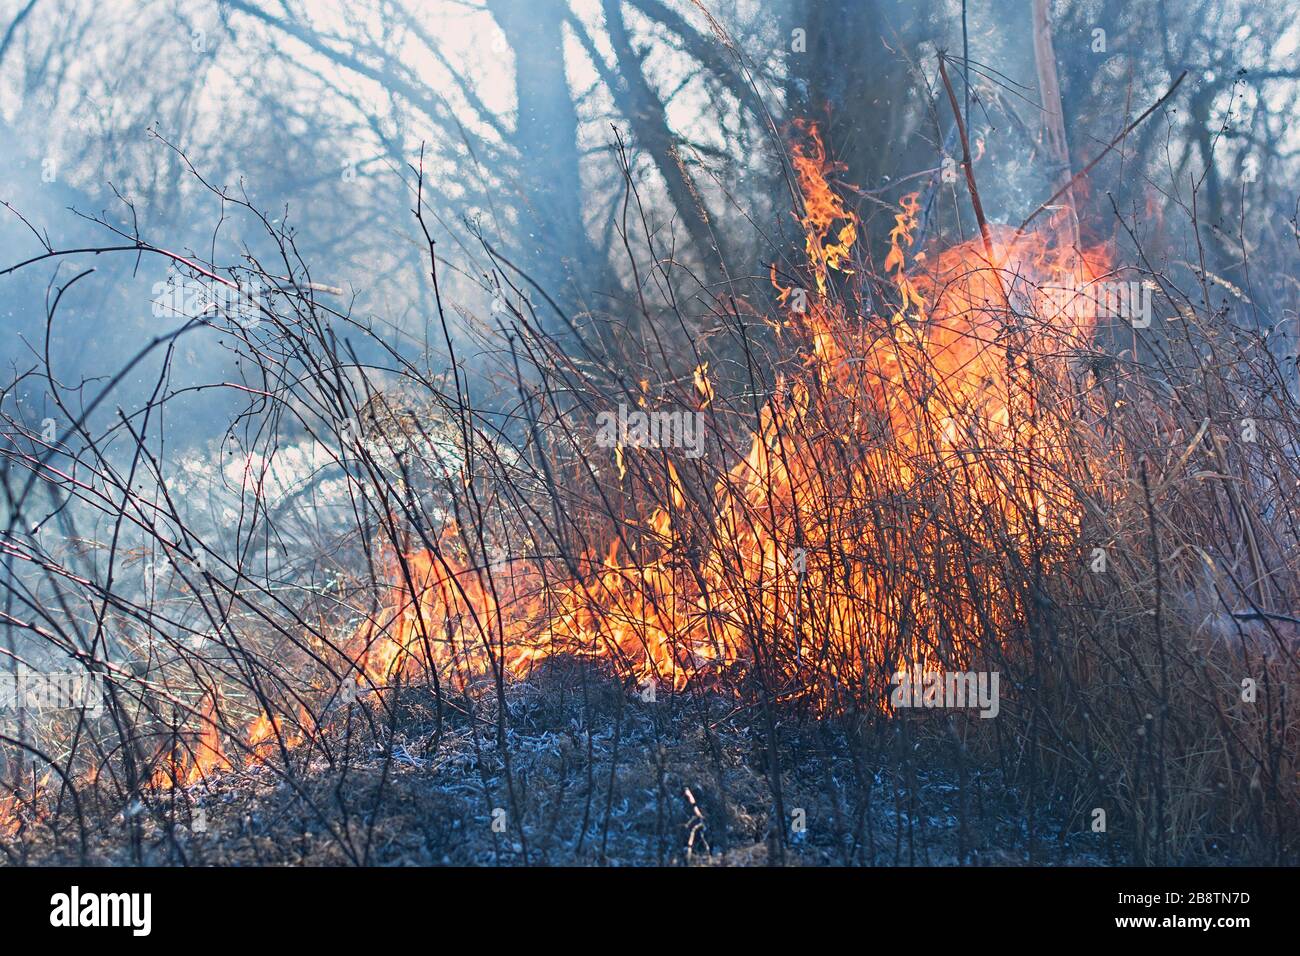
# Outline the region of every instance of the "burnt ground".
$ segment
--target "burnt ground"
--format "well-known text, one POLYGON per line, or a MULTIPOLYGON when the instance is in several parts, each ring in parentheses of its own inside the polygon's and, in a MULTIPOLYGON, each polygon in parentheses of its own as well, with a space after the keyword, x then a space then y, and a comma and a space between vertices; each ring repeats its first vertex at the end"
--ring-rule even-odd
MULTIPOLYGON (((1005 783, 1004 770, 963 760, 951 736, 914 722, 939 717, 934 712, 905 719, 821 718, 778 709, 774 729, 783 811, 784 848, 777 846, 766 727, 762 711, 719 693, 663 694, 650 703, 594 667, 563 661, 507 689, 510 794, 491 691, 477 695, 471 720, 464 699, 445 703, 441 740, 435 750, 436 698, 425 689, 407 688, 393 710, 377 704, 337 713, 327 737, 331 757, 292 752, 293 774, 267 766, 216 775, 184 791, 150 796, 88 828, 88 862, 95 864, 287 865, 766 865, 1000 865, 1026 863, 1090 865, 1120 862, 1068 807, 1039 802, 1031 860, 1024 796, 1005 783)), ((32 830, 16 863, 79 863, 75 840, 32 830)))

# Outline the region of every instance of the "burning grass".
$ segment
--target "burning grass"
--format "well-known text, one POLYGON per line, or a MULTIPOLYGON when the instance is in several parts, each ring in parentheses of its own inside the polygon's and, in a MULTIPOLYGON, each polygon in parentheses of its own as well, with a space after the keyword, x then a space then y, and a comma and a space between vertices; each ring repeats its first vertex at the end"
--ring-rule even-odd
MULTIPOLYGON (((216 787, 276 788, 257 812, 312 813, 338 860, 371 861, 375 838, 404 843, 408 824, 380 825, 384 792, 400 807, 430 800, 467 828, 476 814, 507 822, 472 839, 502 859, 534 842, 541 859, 623 859, 606 846, 615 799, 648 789, 619 779, 631 766, 654 767, 656 861, 685 860, 704 820, 730 818, 724 784, 709 814, 697 802, 699 768, 671 770, 647 739, 619 758, 627 693, 673 699, 672 721, 695 719, 716 769, 755 747, 744 805, 766 858, 781 860, 803 839, 786 825, 810 781, 788 754, 791 726, 875 741, 816 765, 831 781, 851 765, 854 782, 826 787, 827 859, 880 863, 861 837, 879 774, 918 774, 916 758, 882 742, 916 734, 914 750, 937 757, 963 834, 957 856, 970 856, 969 799, 994 772, 1025 820, 1015 853, 1042 860, 1043 828, 1082 835, 1104 811, 1109 857, 1155 862, 1295 859, 1297 728, 1287 709, 1297 668, 1297 411, 1293 387, 1263 334, 1201 310, 1170 276, 1120 266, 1114 242, 1079 248, 1062 224, 1021 232, 993 225, 974 240, 914 249, 919 203, 902 200, 880 270, 859 243, 860 221, 827 179, 834 170, 815 126, 801 126, 792 152, 807 262, 797 276, 773 266, 774 310, 717 296, 707 317, 729 341, 712 352, 578 354, 546 331, 507 264, 496 275, 513 403, 490 407, 448 338, 452 372, 436 381, 349 317, 328 312, 306 286, 283 291, 257 330, 237 329, 240 347, 278 387, 258 390, 256 420, 290 424, 319 451, 346 507, 327 586, 309 584, 268 545, 290 522, 264 491, 280 445, 274 428, 243 431, 234 536, 196 536, 146 438, 147 414, 124 423, 159 491, 141 494, 93 441, 88 477, 71 477, 54 463, 64 449, 25 430, 5 451, 9 464, 111 516, 174 571, 165 603, 129 590, 112 571, 90 576, 47 554, 36 536, 7 535, 5 553, 43 575, 75 612, 15 588, 23 613, 4 618, 45 654, 60 653, 103 671, 110 686, 107 715, 9 732, 12 801, 4 836, 11 858, 88 846, 86 819, 117 813, 131 852, 185 853, 174 826, 216 787), (571 743, 542 798, 516 704, 540 670, 573 659, 599 662, 620 685, 617 704, 581 704, 584 749, 571 743), (889 703, 896 673, 997 671, 1001 698, 996 721, 965 710, 903 715, 889 703), (684 414, 703 427, 705 454, 623 432, 608 450, 594 440, 599 415, 684 414), (1162 335, 1145 337, 1103 311, 1119 282, 1159 308, 1162 335), (342 351, 330 322, 372 337, 385 365, 342 351), (400 393, 409 412, 363 428, 361 411, 400 393), (593 808, 605 800, 601 853, 585 857, 593 808), (472 749, 481 793, 447 770, 472 749), (586 775, 581 824, 566 794, 571 773, 586 775), (731 746, 717 707, 747 715, 731 746), (607 757, 595 759, 596 726, 613 733, 607 757), (424 702, 413 731, 411 695, 424 702)), ((319 859, 322 851, 286 847, 256 850, 257 860, 319 859)), ((649 239, 652 277, 672 288, 671 262, 649 239)), ((668 295, 648 321, 687 320, 668 295)), ((291 241, 263 219, 295 276, 291 241)))

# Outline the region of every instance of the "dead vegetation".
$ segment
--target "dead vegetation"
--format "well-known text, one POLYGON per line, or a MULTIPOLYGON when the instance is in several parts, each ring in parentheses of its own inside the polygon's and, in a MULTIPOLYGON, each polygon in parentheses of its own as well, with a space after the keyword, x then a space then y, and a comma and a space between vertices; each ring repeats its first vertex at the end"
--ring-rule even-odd
MULTIPOLYGON (((11 862, 256 863, 598 863, 1293 862, 1296 851, 1295 609, 1300 606, 1295 377, 1263 330, 1215 302, 1204 276, 1156 271, 1134 236, 1134 266, 1120 267, 1112 244, 1080 251, 1055 233, 996 230, 916 256, 914 196, 901 205, 883 266, 853 242, 855 215, 825 181, 825 156, 804 143, 799 185, 810 260, 798 273, 773 268, 776 305, 717 295, 704 315, 686 315, 675 264, 640 222, 651 255, 639 307, 647 327, 714 329, 708 356, 686 335, 659 353, 615 329, 562 342, 537 321, 547 294, 491 249, 496 310, 478 332, 501 359, 492 369, 463 360, 447 332, 448 370, 434 374, 319 298, 286 230, 243 203, 282 257, 222 271, 130 236, 126 252, 167 258, 209 284, 287 275, 256 317, 200 316, 144 345, 159 385, 143 408, 99 414, 110 389, 69 388, 38 368, 60 416, 52 438, 6 399, 6 661, 40 669, 71 662, 104 676, 104 712, 26 716, 6 732, 4 852, 11 862), (186 473, 162 454, 171 344, 197 328, 215 329, 247 365, 244 408, 208 459, 186 473), (928 669, 999 672, 1003 691, 997 720, 969 711, 898 713, 888 700, 894 674, 922 662, 928 669), (707 455, 666 447, 595 447, 592 419, 618 406, 703 416, 707 455), (1148 284, 1159 322, 1156 333, 1055 310, 1045 288, 1119 281, 1148 284)), ((415 208, 423 226, 423 177, 415 170, 415 208)), ((627 208, 641 206, 626 160, 627 208)))
MULTIPOLYGON (((1028 861, 1018 794, 1006 788, 997 769, 971 770, 962 789, 946 755, 914 728, 875 722, 782 718, 778 754, 793 818, 774 821, 768 792, 765 742, 754 711, 718 695, 681 695, 650 702, 600 669, 562 658, 510 686, 507 701, 510 749, 523 825, 505 813, 504 762, 492 736, 493 706, 480 708, 474 721, 456 710, 435 749, 435 700, 423 689, 402 690, 385 751, 379 752, 365 732, 362 708, 330 726, 331 748, 347 757, 334 765, 318 756, 289 780, 273 765, 213 775, 155 806, 106 816, 88 835, 85 853, 59 829, 33 825, 8 846, 9 862, 22 864, 163 865, 765 865, 772 861, 775 828, 789 832, 781 860, 789 865, 1008 865, 1028 861)), ((1090 865, 1107 862, 1105 840, 1073 834, 1059 815, 1045 828, 1036 863, 1090 865)))

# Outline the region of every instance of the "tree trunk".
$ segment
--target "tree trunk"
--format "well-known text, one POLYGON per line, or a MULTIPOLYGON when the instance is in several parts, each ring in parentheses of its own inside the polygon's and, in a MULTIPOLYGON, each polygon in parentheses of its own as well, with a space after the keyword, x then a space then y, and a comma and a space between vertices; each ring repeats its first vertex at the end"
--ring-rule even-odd
MULTIPOLYGON (((1043 115, 1043 141, 1048 160, 1051 165, 1053 192, 1062 188, 1071 180, 1072 173, 1065 128, 1056 57, 1052 40, 1048 0, 1031 0, 1035 62, 1043 115)), ((1070 229, 1074 244, 1078 245, 1078 216, 1073 189, 1068 189, 1061 198, 1063 209, 1053 218, 1070 229)))
POLYGON ((584 309, 587 296, 608 278, 608 262, 591 241, 583 219, 577 113, 566 76, 562 24, 567 7, 557 0, 537 0, 529 5, 510 0, 489 0, 488 7, 514 53, 517 118, 511 141, 519 161, 514 184, 523 206, 521 220, 525 234, 519 237, 519 246, 529 253, 521 264, 572 318, 584 309))

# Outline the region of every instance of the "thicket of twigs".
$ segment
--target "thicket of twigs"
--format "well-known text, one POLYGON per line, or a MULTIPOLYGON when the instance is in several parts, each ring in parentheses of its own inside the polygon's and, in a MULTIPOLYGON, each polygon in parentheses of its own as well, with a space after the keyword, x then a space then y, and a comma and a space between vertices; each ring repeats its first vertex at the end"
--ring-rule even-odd
MULTIPOLYGON (((452 738, 491 750, 501 766, 496 795, 524 845, 541 830, 513 761, 512 696, 546 656, 594 657, 628 697, 654 693, 715 733, 711 709, 720 698, 751 714, 773 859, 791 842, 789 792, 805 788, 782 754, 784 727, 827 725, 854 741, 846 791, 860 809, 882 760, 939 761, 952 771, 964 828, 970 782, 995 770, 1019 801, 1028 860, 1060 832, 1089 834, 1101 808, 1109 858, 1153 862, 1294 861, 1297 817, 1296 617, 1300 604, 1295 373, 1240 309, 1211 311, 1207 274, 1165 275, 1143 266, 1114 275, 1152 284, 1156 323, 1143 333, 1105 321, 1094 334, 1045 314, 1008 238, 998 281, 975 256, 934 256, 914 274, 933 315, 926 321, 900 301, 899 273, 855 249, 852 270, 783 270, 781 284, 811 289, 809 312, 793 313, 753 287, 712 297, 709 312, 677 299, 686 277, 644 220, 630 174, 623 222, 639 320, 608 326, 557 313, 545 293, 488 246, 496 306, 480 321, 440 306, 430 325, 445 338, 446 369, 411 359, 364 322, 332 308, 285 229, 243 203, 239 214, 260 221, 280 258, 222 270, 125 235, 119 254, 170 257, 182 273, 215 285, 271 284, 255 323, 215 311, 181 322, 142 347, 138 364, 159 376, 148 403, 114 409, 113 382, 70 387, 39 366, 5 390, 4 666, 88 667, 105 677, 103 714, 24 712, 3 731, 6 806, 0 836, 9 859, 74 858, 107 831, 143 859, 158 848, 178 859, 203 794, 259 767, 318 822, 341 860, 367 861, 365 833, 405 764, 404 701, 424 702, 421 762, 433 773, 452 738), (196 326, 217 327, 241 361, 246 407, 208 458, 185 469, 168 458, 168 362, 177 342, 196 326), (894 711, 888 697, 894 671, 923 658, 931 668, 998 671, 1002 700, 996 720, 968 710, 894 711), (702 413, 707 454, 597 446, 595 416, 620 407, 702 413), (954 350, 976 341, 977 367, 998 368, 996 404, 915 340, 930 320, 954 350), (14 400, 36 386, 60 413, 52 439, 14 400), (365 807, 349 797, 350 768, 367 763, 365 807)), ((603 784, 588 780, 586 813, 571 840, 584 842, 603 784)), ((860 840, 861 815, 848 812, 836 840, 860 840)), ((81 276, 54 287, 47 306, 54 324, 62 296, 81 276)), ((30 268, 64 254, 51 247, 30 268)))

